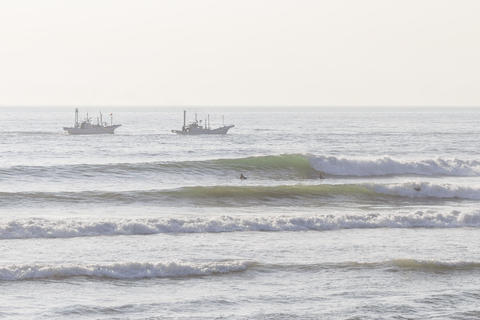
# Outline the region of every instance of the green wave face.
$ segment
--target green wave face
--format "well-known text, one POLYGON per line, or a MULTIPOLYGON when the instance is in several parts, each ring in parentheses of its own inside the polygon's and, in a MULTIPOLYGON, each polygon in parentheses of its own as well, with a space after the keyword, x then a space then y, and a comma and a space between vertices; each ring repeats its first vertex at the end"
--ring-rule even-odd
POLYGON ((257 179, 283 180, 288 179, 311 179, 319 177, 319 172, 312 167, 308 156, 299 154, 285 154, 281 155, 259 156, 231 159, 217 159, 193 161, 181 161, 163 162, 159 161, 134 163, 88 164, 48 166, 44 167, 30 166, 16 166, 9 168, 0 168, 0 179, 11 175, 28 177, 32 176, 54 178, 73 178, 84 177, 89 178, 101 176, 107 178, 112 176, 123 177, 137 177, 142 175, 163 174, 175 176, 182 175, 195 176, 222 176, 237 177, 242 173, 257 179))
POLYGON ((249 199, 262 199, 269 198, 273 199, 288 198, 302 198, 344 196, 362 196, 375 195, 375 192, 361 185, 284 185, 280 186, 223 186, 201 187, 186 187, 172 191, 167 191, 168 194, 191 198, 226 198, 249 199))
POLYGON ((211 162, 227 166, 234 168, 241 168, 245 169, 254 168, 268 169, 270 168, 283 169, 287 168, 292 169, 297 169, 300 171, 308 172, 314 169, 310 165, 308 158, 306 156, 298 154, 286 154, 282 155, 260 156, 254 157, 250 157, 234 159, 223 159, 211 160, 211 162))
POLYGON ((480 262, 460 261, 448 262, 433 260, 401 259, 393 259, 389 260, 374 262, 361 262, 351 261, 335 263, 300 264, 280 264, 256 265, 257 268, 272 269, 295 271, 305 271, 316 272, 323 269, 376 269, 393 272, 412 272, 435 273, 466 272, 473 272, 477 273, 480 268, 480 262))
POLYGON ((337 198, 347 201, 355 201, 362 200, 369 201, 385 197, 364 186, 363 185, 292 185, 270 186, 205 186, 185 187, 177 189, 159 190, 140 190, 116 192, 93 191, 79 192, 38 192, 0 193, 0 203, 14 200, 19 203, 29 202, 33 205, 38 202, 63 203, 100 203, 121 204, 136 203, 170 205, 177 205, 181 204, 207 206, 233 206, 270 205, 287 206, 296 205, 313 206, 331 203, 332 199, 337 198))
POLYGON ((331 202, 335 198, 341 198, 347 201, 369 200, 380 197, 375 192, 363 186, 355 185, 283 185, 281 186, 224 186, 202 187, 185 187, 168 193, 169 197, 197 204, 212 205, 241 206, 259 205, 294 206, 321 206, 331 202))
POLYGON ((220 159, 201 161, 189 161, 176 163, 174 166, 187 169, 191 168, 211 170, 224 170, 228 171, 232 170, 240 172, 253 173, 275 179, 275 178, 282 179, 286 177, 292 178, 292 177, 305 179, 314 178, 318 178, 319 174, 311 165, 308 157, 298 154, 285 154, 283 155, 260 156, 232 159, 220 159))

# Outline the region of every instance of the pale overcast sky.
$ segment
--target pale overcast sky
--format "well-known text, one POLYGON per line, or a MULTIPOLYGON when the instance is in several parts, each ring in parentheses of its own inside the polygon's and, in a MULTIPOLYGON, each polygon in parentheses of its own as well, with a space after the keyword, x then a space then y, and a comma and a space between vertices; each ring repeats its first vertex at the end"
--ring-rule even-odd
POLYGON ((0 0, 0 105, 219 105, 252 106, 286 105, 321 106, 441 105, 480 106, 480 1, 476 0, 294 0, 131 0, 0 0))

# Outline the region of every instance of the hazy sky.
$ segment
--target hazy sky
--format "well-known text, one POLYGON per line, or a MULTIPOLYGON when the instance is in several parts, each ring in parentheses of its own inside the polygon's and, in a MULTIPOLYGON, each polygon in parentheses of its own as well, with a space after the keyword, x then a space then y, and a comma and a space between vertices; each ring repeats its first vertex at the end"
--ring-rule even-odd
POLYGON ((0 0, 0 105, 307 105, 396 105, 480 105, 480 0, 315 0, 163 0, 152 1, 100 0, 0 0))

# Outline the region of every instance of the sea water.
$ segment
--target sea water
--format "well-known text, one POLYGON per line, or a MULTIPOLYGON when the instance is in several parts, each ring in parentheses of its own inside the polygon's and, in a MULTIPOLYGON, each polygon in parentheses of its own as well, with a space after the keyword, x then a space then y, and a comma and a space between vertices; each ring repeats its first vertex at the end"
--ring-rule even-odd
MULTIPOLYGON (((335 109, 197 109, 202 120, 209 110, 212 126, 222 126, 221 114, 236 126, 225 136, 181 136, 169 132, 182 126, 182 110, 133 108, 102 110, 113 113, 114 122, 123 124, 114 135, 68 136, 61 129, 72 124, 74 113, 70 108, 5 108, 0 110, 0 318, 11 319, 225 319, 480 319, 480 112, 472 110, 335 109), (242 172, 248 179, 238 179, 242 172)), ((82 110, 94 115, 99 108, 82 110)))

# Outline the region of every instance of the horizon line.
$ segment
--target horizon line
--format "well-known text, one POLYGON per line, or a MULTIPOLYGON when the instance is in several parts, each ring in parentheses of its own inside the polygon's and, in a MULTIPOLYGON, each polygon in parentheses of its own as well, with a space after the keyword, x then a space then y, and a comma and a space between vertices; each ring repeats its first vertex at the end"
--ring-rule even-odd
POLYGON ((80 108, 95 108, 102 107, 125 108, 132 108, 130 107, 139 108, 203 108, 207 107, 212 108, 480 108, 480 105, 194 105, 196 104, 188 105, 139 105, 131 104, 127 105, 105 104, 90 104, 86 105, 74 104, 70 104, 60 105, 56 104, 54 105, 0 105, 0 108, 80 108))

